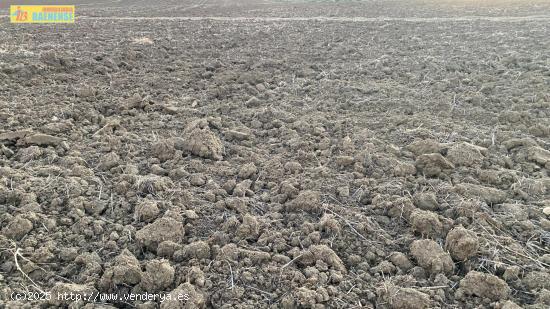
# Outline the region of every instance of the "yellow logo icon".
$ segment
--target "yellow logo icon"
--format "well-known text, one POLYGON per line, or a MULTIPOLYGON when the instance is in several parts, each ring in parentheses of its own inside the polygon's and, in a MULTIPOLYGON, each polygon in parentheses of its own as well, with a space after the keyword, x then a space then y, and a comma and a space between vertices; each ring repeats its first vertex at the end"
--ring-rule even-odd
POLYGON ((10 19, 11 23, 74 23, 75 19, 75 5, 10 5, 10 19))

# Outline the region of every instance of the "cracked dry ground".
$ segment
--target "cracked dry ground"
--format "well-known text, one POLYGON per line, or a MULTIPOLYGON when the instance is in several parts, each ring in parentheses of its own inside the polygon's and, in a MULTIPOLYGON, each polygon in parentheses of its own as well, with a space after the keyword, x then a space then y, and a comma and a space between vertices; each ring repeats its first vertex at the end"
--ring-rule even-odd
POLYGON ((255 21, 81 20, 72 26, 25 26, 0 23, 0 307, 143 308, 547 308, 550 304, 550 198, 550 165, 549 24, 545 21, 445 21, 421 22, 255 21), (188 302, 169 301, 99 304, 53 300, 29 302, 10 301, 10 294, 24 290, 85 293, 188 293, 188 302))

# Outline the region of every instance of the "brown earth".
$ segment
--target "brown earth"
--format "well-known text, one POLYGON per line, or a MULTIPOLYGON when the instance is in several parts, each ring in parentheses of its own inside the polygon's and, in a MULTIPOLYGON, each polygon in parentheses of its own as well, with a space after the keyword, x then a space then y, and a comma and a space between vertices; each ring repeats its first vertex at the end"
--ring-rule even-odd
POLYGON ((550 305, 550 54, 550 5, 544 1, 410 1, 332 2, 162 1, 75 2, 82 17, 73 25, 11 25, 5 17, 0 22, 0 308, 70 307, 75 308, 546 308, 550 305), (50 300, 12 301, 13 293, 38 292, 187 294, 187 300, 106 302, 50 300))

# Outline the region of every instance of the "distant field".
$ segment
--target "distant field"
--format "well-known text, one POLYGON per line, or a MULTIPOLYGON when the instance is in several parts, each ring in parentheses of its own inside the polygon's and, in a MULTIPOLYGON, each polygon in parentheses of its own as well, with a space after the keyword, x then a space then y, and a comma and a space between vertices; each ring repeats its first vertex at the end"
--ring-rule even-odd
POLYGON ((6 17, 0 19, 0 308, 498 308, 548 308, 550 301, 550 53, 550 6, 544 1, 150 1, 76 1, 77 19, 75 25, 11 25, 6 17), (170 300, 111 299, 148 294, 174 298, 170 300), (64 292, 88 297, 79 301, 56 297, 64 292), (51 299, 13 299, 29 292, 51 299))

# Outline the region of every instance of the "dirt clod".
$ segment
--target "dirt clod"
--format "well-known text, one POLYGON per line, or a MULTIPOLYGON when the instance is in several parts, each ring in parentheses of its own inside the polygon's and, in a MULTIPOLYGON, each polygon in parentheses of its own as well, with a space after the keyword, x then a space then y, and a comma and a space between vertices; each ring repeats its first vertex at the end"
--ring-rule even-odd
POLYGON ((198 289, 190 283, 183 283, 173 290, 170 294, 171 297, 160 305, 160 309, 192 309, 199 308, 197 309, 205 308, 206 304, 206 296, 198 289))
POLYGON ((460 282, 460 286, 459 290, 467 295, 473 295, 484 298, 488 298, 494 301, 505 299, 509 296, 511 290, 506 282, 499 278, 490 274, 474 271, 470 271, 460 282))
POLYGON ((258 237, 259 233, 259 225, 258 221, 255 217, 248 214, 247 214, 243 217, 243 221, 242 223, 238 228, 236 232, 237 237, 246 239, 249 238, 253 239, 258 237))
POLYGON ((210 247, 207 242, 201 241, 197 241, 185 246, 183 249, 183 256, 190 259, 190 258, 205 259, 210 258, 210 247))
POLYGON ((390 284, 378 288, 376 292, 378 296, 381 303, 387 303, 389 308, 398 309, 409 309, 426 308, 430 308, 431 304, 429 295, 419 291, 412 288, 403 288, 390 284))
POLYGON ((479 247, 479 242, 477 236, 472 232, 460 226, 449 231, 446 238, 445 248, 446 248, 454 259, 458 261, 464 261, 471 257, 476 255, 479 247))
POLYGON ((537 300, 538 303, 548 306, 550 306, 550 290, 546 289, 542 289, 540 292, 540 294, 537 300))
POLYGON ((183 137, 184 141, 183 146, 183 150, 187 151, 194 155, 205 158, 208 158, 216 160, 222 160, 223 156, 224 148, 222 143, 218 136, 211 131, 206 120, 200 119, 192 122, 186 127, 183 133, 183 137))
POLYGON ((99 283, 99 286, 102 291, 107 291, 117 285, 123 284, 132 285, 138 284, 141 280, 142 273, 139 262, 135 256, 131 252, 126 249, 124 249, 115 259, 113 266, 105 271, 99 283))
POLYGON ((321 260, 335 269, 346 273, 346 268, 344 264, 338 255, 331 249, 325 245, 314 245, 309 248, 309 250, 305 251, 299 261, 307 265, 314 264, 317 260, 321 260))
POLYGON ((421 209, 426 210, 434 211, 434 210, 438 209, 438 204, 437 199, 435 194, 430 192, 427 192, 423 193, 418 193, 413 196, 413 202, 415 206, 421 209))
POLYGON ((462 142, 456 144, 449 148, 447 155, 447 158, 456 166, 470 166, 479 165, 483 160, 486 153, 487 155, 487 149, 482 147, 477 146, 466 142, 462 142))
POLYGON ((110 169, 119 165, 121 161, 119 155, 114 152, 110 152, 101 158, 101 160, 99 166, 102 170, 110 170, 110 169))
POLYGON ((134 213, 134 217, 136 221, 140 221, 149 222, 157 218, 158 215, 160 211, 158 207, 156 202, 151 200, 141 200, 135 207, 134 213))
POLYGON ((439 177, 445 174, 449 173, 454 169, 454 165, 439 153, 433 154, 424 154, 417 157, 415 164, 417 171, 429 177, 439 177))
POLYGON ((175 145, 174 141, 171 139, 163 139, 153 144, 151 148, 152 148, 152 155, 157 158, 161 161, 166 161, 171 159, 174 158, 175 152, 176 152, 175 145))
POLYGON ((427 139, 425 140, 419 140, 412 143, 406 146, 406 149, 418 156, 425 154, 439 153, 443 147, 440 143, 432 139, 427 139))
POLYGON ((286 203, 286 209, 289 211, 297 211, 314 212, 320 209, 321 205, 320 204, 320 193, 315 191, 308 190, 299 193, 295 199, 291 201, 286 203))
POLYGON ((525 285, 531 289, 539 289, 543 288, 546 289, 550 289, 550 273, 549 273, 545 271, 533 271, 526 274, 522 281, 523 281, 525 285))
POLYGON ((534 146, 530 147, 527 151, 529 160, 543 166, 547 166, 550 162, 550 151, 547 150, 540 147, 534 146))
POLYGON ((550 147, 550 99, 548 93, 550 30, 550 1, 435 1, 379 0, 361 1, 144 0, 80 1, 82 17, 69 26, 50 27, 0 24, 0 308, 271 308, 500 308, 504 307, 547 308, 550 255, 550 147), (12 301, 9 294, 58 290, 93 291, 122 295, 171 291, 172 300, 82 301, 51 304, 39 300, 12 301), (502 285, 497 279, 481 285, 471 271, 497 276, 508 283, 511 292, 501 300, 489 293, 502 285))
POLYGON ((168 261, 164 260, 152 260, 147 263, 145 271, 142 275, 140 286, 143 290, 152 293, 162 291, 169 287, 172 283, 174 281, 175 271, 168 261))
POLYGON ((136 233, 136 238, 138 242, 150 250, 156 251, 158 245, 163 241, 169 240, 175 242, 180 242, 184 234, 184 229, 182 223, 175 220, 175 219, 163 217, 155 220, 154 222, 147 225, 138 231, 136 233))
POLYGON ((82 284, 64 283, 56 283, 50 291, 51 295, 57 296, 49 298, 48 303, 55 306, 68 306, 73 303, 75 303, 74 297, 77 297, 74 295, 80 295, 80 297, 84 297, 84 295, 97 295, 97 290, 91 285, 82 284), (69 296, 65 297, 56 297, 59 295, 71 295, 72 292, 73 297, 72 301, 69 296))
POLYGON ((404 271, 408 271, 409 269, 413 268, 413 265, 409 259, 406 255, 400 252, 393 252, 390 256, 389 258, 392 263, 404 271))
POLYGON ((434 240, 415 240, 412 244, 410 248, 411 255, 415 258, 419 265, 425 269, 428 272, 432 274, 444 273, 451 274, 454 268, 454 264, 449 253, 445 252, 434 240))
POLYGON ((506 200, 507 196, 506 192, 500 190, 495 188, 487 187, 474 184, 464 183, 456 186, 455 187, 456 192, 470 198, 479 198, 488 204, 495 204, 502 203, 506 200))
POLYGON ((239 177, 245 179, 249 178, 257 172, 257 169, 254 163, 247 163, 242 166, 239 171, 239 177))
POLYGON ((30 232, 32 231, 33 227, 33 223, 21 215, 17 215, 11 220, 9 222, 6 226, 2 228, 2 234, 11 239, 18 240, 22 238, 30 232))
POLYGON ((437 238, 441 236, 444 231, 444 227, 437 214, 433 212, 417 209, 411 212, 410 218, 411 226, 415 232, 428 237, 437 238))
POLYGON ((33 134, 35 135, 30 135, 26 136, 24 140, 25 144, 29 145, 48 146, 56 146, 60 144, 63 140, 60 138, 53 136, 45 134, 33 134))

